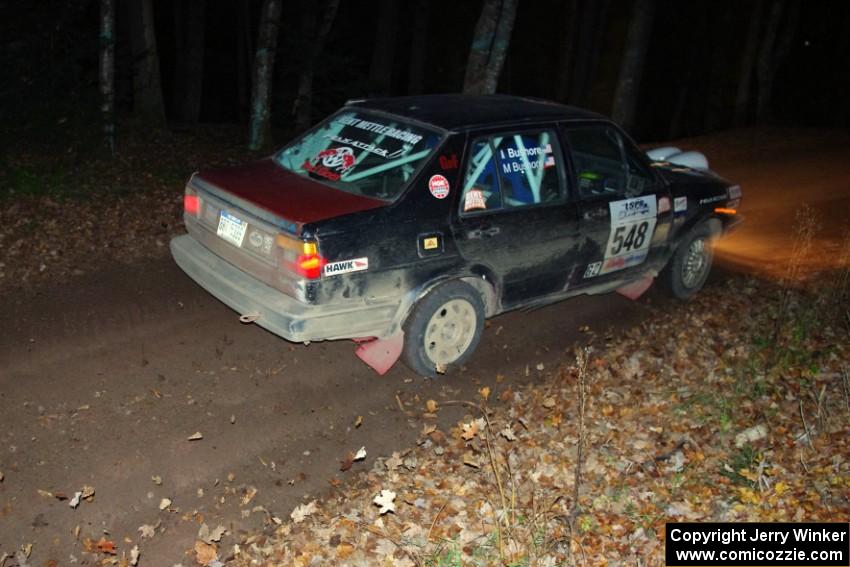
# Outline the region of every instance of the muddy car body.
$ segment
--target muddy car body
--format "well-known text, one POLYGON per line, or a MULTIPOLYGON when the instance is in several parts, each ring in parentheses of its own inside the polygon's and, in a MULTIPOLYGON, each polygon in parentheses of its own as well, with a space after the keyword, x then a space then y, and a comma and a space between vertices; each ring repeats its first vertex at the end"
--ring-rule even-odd
POLYGON ((188 234, 172 240, 172 254, 181 268, 207 290, 249 320, 292 342, 350 338, 375 346, 370 364, 384 371, 400 353, 416 372, 430 374, 464 362, 478 343, 484 319, 509 310, 549 303, 576 295, 620 291, 637 296, 658 274, 674 295, 685 299, 702 286, 711 264, 710 241, 736 224, 740 189, 710 171, 702 155, 664 147, 648 158, 612 121, 590 112, 543 101, 504 96, 439 95, 353 101, 273 156, 251 164, 196 173, 187 184, 184 215, 188 234))

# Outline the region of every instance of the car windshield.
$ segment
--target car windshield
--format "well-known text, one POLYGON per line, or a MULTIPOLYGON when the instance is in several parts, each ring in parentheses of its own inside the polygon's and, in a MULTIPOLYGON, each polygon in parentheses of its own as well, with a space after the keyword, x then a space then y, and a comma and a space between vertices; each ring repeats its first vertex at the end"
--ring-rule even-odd
POLYGON ((339 113, 307 132, 277 154, 276 161, 283 167, 297 174, 321 181, 341 190, 372 198, 392 200, 399 196, 418 168, 431 155, 442 139, 441 133, 396 118, 348 110, 339 113))

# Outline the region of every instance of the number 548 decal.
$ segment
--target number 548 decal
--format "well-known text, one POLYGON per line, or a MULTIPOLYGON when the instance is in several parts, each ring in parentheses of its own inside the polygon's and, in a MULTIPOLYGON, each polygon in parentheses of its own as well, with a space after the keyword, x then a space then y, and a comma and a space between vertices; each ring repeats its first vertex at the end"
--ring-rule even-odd
POLYGON ((637 265, 641 263, 646 259, 657 219, 657 209, 655 196, 648 196, 616 201, 609 203, 611 226, 605 253, 605 259, 598 274, 603 274, 637 265))

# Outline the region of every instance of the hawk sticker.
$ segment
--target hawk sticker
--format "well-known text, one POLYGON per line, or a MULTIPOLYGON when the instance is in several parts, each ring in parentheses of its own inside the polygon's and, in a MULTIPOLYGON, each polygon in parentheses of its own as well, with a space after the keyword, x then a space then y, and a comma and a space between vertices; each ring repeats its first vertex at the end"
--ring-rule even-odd
POLYGON ((363 257, 354 259, 334 262, 326 264, 323 268, 323 276, 334 276, 354 272, 367 270, 369 265, 368 257, 363 257))

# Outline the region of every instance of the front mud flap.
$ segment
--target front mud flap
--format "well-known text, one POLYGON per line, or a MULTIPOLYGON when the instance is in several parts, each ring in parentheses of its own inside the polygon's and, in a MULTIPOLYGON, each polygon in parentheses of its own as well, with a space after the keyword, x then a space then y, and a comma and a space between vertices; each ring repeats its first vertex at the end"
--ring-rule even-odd
POLYGON ((651 275, 631 283, 617 289, 616 292, 632 300, 637 300, 652 284, 655 279, 651 275))
POLYGON ((399 332, 385 339, 355 339, 355 342, 360 343, 355 352, 360 359, 374 370, 380 375, 384 375, 395 363, 401 355, 404 343, 404 331, 399 332))

